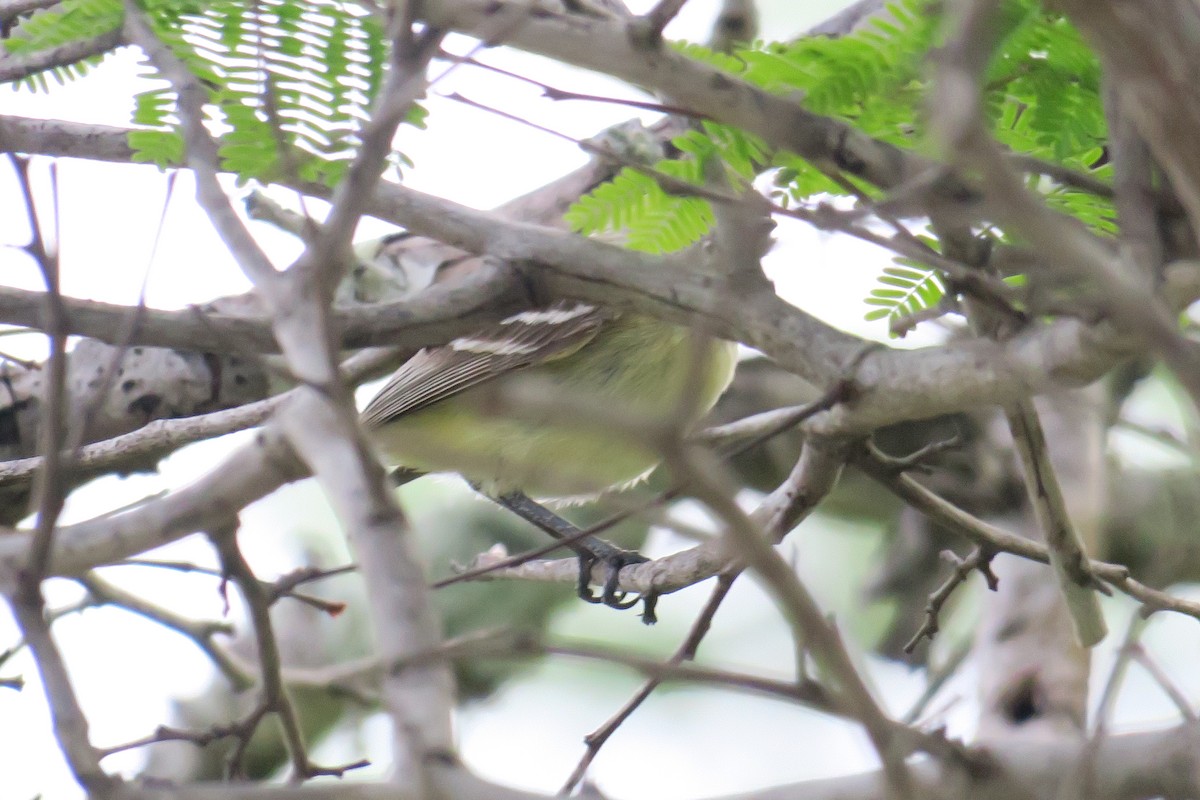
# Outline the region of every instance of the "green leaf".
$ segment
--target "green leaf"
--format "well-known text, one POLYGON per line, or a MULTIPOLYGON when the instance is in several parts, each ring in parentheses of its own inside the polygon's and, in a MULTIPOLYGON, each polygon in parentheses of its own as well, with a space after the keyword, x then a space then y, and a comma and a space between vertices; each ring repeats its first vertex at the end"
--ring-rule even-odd
MULTIPOLYGON (((359 131, 389 68, 388 41, 378 21, 355 5, 336 0, 259 0, 251 5, 238 0, 141 0, 140 4, 155 34, 208 90, 205 113, 222 127, 222 167, 236 173, 240 181, 277 176, 281 170, 301 170, 303 175, 328 180, 342 173, 359 144, 359 131)), ((4 52, 25 55, 118 29, 123 20, 122 0, 64 0, 52 11, 42 11, 22 19, 3 41, 4 52)), ((175 94, 160 84, 135 96, 132 119, 147 134, 129 137, 139 160, 163 165, 177 161, 178 144, 175 94)), ((47 76, 58 81, 74 80, 100 59, 92 58, 27 78, 26 85, 45 90, 47 76)), ((423 127, 425 111, 415 106, 405 121, 423 127)), ((144 71, 153 76, 155 71, 147 64, 144 71)))
POLYGON ((878 280, 880 285, 873 288, 864 303, 872 308, 863 316, 866 321, 888 320, 890 326, 893 319, 911 315, 919 311, 936 306, 945 295, 945 289, 937 270, 919 266, 919 262, 897 258, 894 264, 885 268, 878 280))
POLYGON ((127 137, 129 146, 134 150, 133 161, 143 163, 152 163, 162 168, 179 165, 183 161, 185 146, 182 136, 173 132, 145 130, 130 131, 127 137))
POLYGON ((588 235, 616 232, 624 235, 626 245, 632 249, 656 253, 680 250, 700 240, 711 228, 714 222, 710 205, 703 199, 667 194, 654 178, 631 168, 625 168, 609 182, 601 185, 572 205, 563 217, 573 230, 588 235))

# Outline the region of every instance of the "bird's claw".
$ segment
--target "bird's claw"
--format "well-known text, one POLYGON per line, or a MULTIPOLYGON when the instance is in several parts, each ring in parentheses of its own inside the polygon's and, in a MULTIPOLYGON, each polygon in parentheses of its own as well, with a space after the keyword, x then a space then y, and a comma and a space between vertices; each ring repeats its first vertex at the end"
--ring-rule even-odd
POLYGON ((642 594, 635 594, 630 598, 628 593, 619 589, 620 572, 623 567, 647 562, 649 559, 637 552, 613 547, 602 555, 581 555, 579 559, 579 572, 577 588, 578 596, 587 602, 621 610, 632 608, 640 602, 644 604, 642 619, 645 624, 651 625, 658 621, 655 612, 658 593, 653 591, 642 594), (602 591, 598 596, 590 588, 592 568, 597 562, 603 562, 606 569, 606 575, 602 591))

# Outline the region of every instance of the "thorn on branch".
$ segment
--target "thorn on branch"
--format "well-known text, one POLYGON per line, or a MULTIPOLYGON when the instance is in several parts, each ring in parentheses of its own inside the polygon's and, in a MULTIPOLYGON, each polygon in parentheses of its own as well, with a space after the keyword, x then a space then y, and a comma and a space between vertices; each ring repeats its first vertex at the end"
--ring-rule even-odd
POLYGON ((932 641, 940 629, 939 621, 941 610, 957 588, 966 581, 972 572, 978 571, 984 578, 990 591, 998 590, 998 578, 992 570, 990 564, 995 552, 977 546, 966 558, 961 559, 950 551, 942 551, 941 556, 952 563, 954 567, 950 575, 943 584, 930 594, 925 610, 925 617, 921 625, 913 636, 902 648, 905 653, 911 654, 922 640, 926 638, 932 641))
POLYGON ((282 576, 272 583, 266 585, 267 602, 272 605, 283 597, 289 597, 334 617, 338 616, 346 610, 346 603, 338 601, 332 601, 295 591, 301 585, 323 579, 357 571, 357 565, 349 564, 329 569, 312 566, 298 568, 282 576))

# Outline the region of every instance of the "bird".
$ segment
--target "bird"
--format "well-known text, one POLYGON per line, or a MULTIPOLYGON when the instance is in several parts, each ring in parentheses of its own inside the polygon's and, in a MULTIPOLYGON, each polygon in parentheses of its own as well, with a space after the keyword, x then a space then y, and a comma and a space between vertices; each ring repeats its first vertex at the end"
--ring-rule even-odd
MULTIPOLYGON (((634 485, 651 473, 661 459, 653 444, 629 434, 635 425, 671 425, 677 430, 689 430, 711 409, 733 379, 738 353, 736 345, 642 313, 612 310, 589 302, 563 299, 541 308, 523 311, 442 345, 422 349, 397 369, 361 412, 360 419, 386 464, 412 474, 458 472, 479 491, 571 545, 580 556, 579 596, 596 602, 587 586, 596 559, 608 565, 609 577, 599 601, 615 607, 629 607, 615 590, 620 567, 646 559, 597 539, 577 541, 575 528, 532 500, 578 501, 634 485), (521 389, 564 402, 518 407, 521 389), (614 418, 631 420, 630 429, 612 425, 614 418), (588 414, 587 409, 602 408, 604 414, 588 414)), ((441 281, 427 276, 416 279, 414 287, 441 281)), ((654 620, 649 598, 643 620, 654 620)))
POLYGON ((363 410, 362 419, 388 463, 422 472, 458 472, 492 496, 517 490, 541 498, 578 498, 637 483, 656 467, 659 458, 652 446, 595 420, 573 417, 569 412, 517 413, 495 407, 506 391, 522 382, 564 398, 600 404, 614 413, 638 422, 665 422, 677 413, 686 416, 668 420, 678 427, 690 427, 711 409, 732 379, 737 353, 735 344, 714 338, 698 342, 691 330, 641 314, 608 312, 588 303, 563 301, 546 308, 514 314, 494 326, 420 352, 403 364, 363 410))

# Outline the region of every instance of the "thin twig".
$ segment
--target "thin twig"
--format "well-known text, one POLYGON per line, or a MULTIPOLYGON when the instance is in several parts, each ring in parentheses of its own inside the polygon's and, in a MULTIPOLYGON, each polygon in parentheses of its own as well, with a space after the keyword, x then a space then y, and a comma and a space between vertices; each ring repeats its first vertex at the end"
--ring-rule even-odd
POLYGON ((960 642, 941 664, 935 668, 931 666, 927 671, 926 685, 920 696, 900 719, 903 724, 917 726, 929 705, 946 683, 957 671, 966 660, 972 649, 972 643, 969 639, 960 642))
MULTIPOLYGON (((656 676, 648 679, 621 708, 598 728, 584 737, 585 752, 559 792, 560 796, 567 796, 582 779, 602 747, 617 730, 662 683, 662 679, 656 676)), ((700 645, 710 629, 712 620, 741 571, 737 570, 719 575, 713 591, 680 646, 667 662, 670 666, 693 660, 700 645)))
POLYGON ((745 202, 736 195, 711 187, 695 184, 658 170, 648 165, 586 139, 580 139, 545 126, 455 92, 442 97, 514 122, 574 144, 590 154, 612 160, 621 166, 636 170, 655 180, 665 192, 680 196, 701 198, 711 202, 736 204, 745 202))
POLYGON ((958 448, 962 445, 963 440, 959 432, 945 439, 931 442, 904 456, 893 456, 876 449, 871 450, 875 457, 896 475, 913 470, 924 472, 930 472, 931 468, 928 463, 931 458, 942 453, 958 448))
POLYGON ((483 630, 445 641, 436 649, 415 654, 388 665, 388 671, 394 673, 431 663, 458 659, 486 657, 490 658, 535 657, 555 655, 624 666, 661 682, 678 681, 759 693, 793 702, 823 712, 845 717, 850 713, 827 688, 812 680, 800 682, 778 680, 684 663, 670 663, 634 654, 614 652, 611 648, 591 647, 584 645, 556 645, 546 644, 523 632, 507 630, 483 630))
POLYGON ((857 223, 857 215, 841 212, 826 205, 813 210, 792 207, 788 208, 775 205, 773 209, 775 213, 805 221, 822 230, 836 230, 900 255, 917 261, 946 273, 960 290, 993 308, 1020 317, 1011 303, 1017 292, 999 279, 933 251, 918 240, 916 245, 906 236, 886 236, 857 223))
POLYGON ((202 748, 227 738, 235 738, 241 740, 251 738, 256 730, 264 714, 261 706, 251 711, 245 719, 222 725, 215 725, 203 731, 193 731, 162 725, 156 728, 154 733, 145 737, 105 748, 101 751, 103 757, 161 742, 174 741, 185 741, 202 748))
POLYGON ((211 533, 210 538, 220 558, 222 566, 231 580, 236 583, 246 603, 255 632, 262 685, 262 707, 265 712, 274 713, 279 723, 292 765, 294 783, 316 776, 335 773, 314 764, 309 758, 301 729, 297 711, 282 677, 282 660, 270 615, 270 599, 238 547, 235 529, 211 533))
POLYGON ((156 36, 143 11, 133 0, 124 0, 124 36, 143 50, 160 75, 170 83, 178 98, 177 106, 186 147, 187 165, 194 173, 197 185, 197 199, 241 268, 262 292, 268 304, 276 300, 280 277, 269 259, 238 216, 218 180, 221 163, 217 144, 205 125, 205 109, 209 93, 182 61, 156 36))
MULTIPOLYGON (((151 735, 107 748, 102 751, 102 757, 163 742, 176 741, 187 742, 202 748, 225 739, 235 739, 237 743, 234 751, 235 757, 230 760, 231 772, 236 775, 240 773, 240 762, 248 743, 253 737, 266 712, 265 706, 258 706, 242 720, 223 725, 215 725, 205 730, 195 731, 160 725, 151 735)), ((370 766, 370 761, 361 760, 351 763, 327 769, 322 773, 340 778, 349 771, 370 766)))
POLYGON ((146 295, 151 269, 160 246, 167 215, 174 192, 178 171, 168 173, 166 189, 151 247, 142 276, 137 301, 132 310, 122 321, 115 337, 116 345, 98 377, 88 382, 88 391, 78 402, 80 409, 76 415, 77 421, 65 447, 70 468, 74 471, 78 465, 79 451, 83 444, 91 440, 90 431, 96 417, 106 403, 120 373, 122 364, 146 316, 146 295))
POLYGON ((903 647, 903 652, 911 654, 923 638, 928 638, 932 641, 940 629, 939 616, 943 607, 957 588, 964 583, 973 572, 978 571, 985 577, 989 590, 996 591, 998 584, 998 579, 990 568, 990 562, 994 554, 981 547, 976 547, 966 558, 960 559, 949 551, 944 551, 942 555, 953 560, 953 568, 951 574, 942 585, 930 594, 925 610, 924 620, 912 637, 903 647))
POLYGON ((438 55, 439 59, 465 64, 519 81, 539 88, 548 99, 556 101, 574 100, 605 104, 612 104, 639 110, 648 111, 674 116, 703 120, 709 118, 681 106, 607 96, 575 92, 555 87, 540 80, 468 57, 459 55, 443 50, 438 55))
MULTIPOLYGON (((45 611, 44 617, 48 625, 52 625, 60 618, 98 606, 96 599, 87 594, 83 598, 71 604, 45 611)), ((23 638, 0 652, 0 666, 2 666, 26 647, 26 642, 23 638)))
MULTIPOLYGON (((1049 563, 1049 554, 1045 545, 1002 529, 978 519, 936 494, 907 475, 898 475, 886 464, 868 452, 854 458, 855 465, 894 494, 938 524, 976 544, 1042 563, 1049 563)), ((1093 575, 1142 603, 1139 613, 1147 616, 1159 611, 1173 611, 1200 620, 1200 603, 1151 588, 1131 577, 1128 567, 1092 559, 1088 566, 1093 575)))
MULTIPOLYGON (((39 445, 42 456, 42 469, 35 479, 34 494, 37 520, 25 572, 22 576, 23 603, 31 607, 41 607, 42 599, 40 585, 50 562, 56 523, 65 501, 67 479, 64 473, 64 454, 66 411, 66 316, 60 292, 59 249, 57 242, 48 245, 43 230, 43 219, 36 209, 30 173, 30 160, 10 156, 19 181, 31 236, 30 244, 24 248, 38 265, 46 289, 45 330, 50 340, 50 354, 47 365, 47 384, 41 395, 42 406, 39 445)), ((58 214, 57 169, 51 168, 51 187, 53 206, 52 219, 56 240, 60 234, 61 219, 58 214)))
POLYGON ((1116 653, 1115 660, 1107 678, 1097 706, 1093 735, 1089 743, 1089 751, 1095 751, 1108 733, 1115 706, 1130 664, 1140 647, 1139 642, 1147 627, 1147 620, 1136 613, 1131 616, 1121 644, 1116 653))
POLYGON ((19 56, 7 55, 0 59, 0 83, 7 84, 57 67, 70 65, 110 51, 121 45, 123 41, 121 31, 117 29, 87 38, 68 42, 59 46, 19 56))
POLYGON ((1138 645, 1133 649, 1132 657, 1158 685, 1167 697, 1176 707, 1184 721, 1188 723, 1195 723, 1198 717, 1192 703, 1144 647, 1138 645))
POLYGON ((199 622, 160 606, 131 593, 91 572, 79 577, 78 581, 93 597, 96 605, 111 605, 123 609, 159 624, 191 640, 213 663, 226 678, 234 691, 243 691, 254 684, 254 680, 221 648, 214 643, 214 638, 219 634, 230 635, 235 631, 229 622, 199 622))
POLYGON ((1093 790, 1097 753, 1110 735, 1109 728, 1115 705, 1135 652, 1140 649, 1139 640, 1146 628, 1146 619, 1135 613, 1130 619, 1124 636, 1102 691, 1095 716, 1096 720, 1092 736, 1088 739, 1075 770, 1080 788, 1079 797, 1087 797, 1093 790))
POLYGON ((18 597, 9 601, 14 618, 32 654, 40 675, 53 723, 55 735, 66 762, 76 779, 92 798, 109 798, 116 781, 105 773, 100 764, 101 753, 90 742, 88 722, 71 681, 62 654, 52 636, 45 614, 39 586, 35 586, 36 594, 31 596, 24 592, 18 597))
POLYGON ((419 34, 404 28, 394 43, 392 54, 393 63, 370 116, 358 131, 359 147, 344 176, 334 191, 329 212, 320 230, 297 260, 293 268, 308 281, 316 277, 329 297, 342 277, 340 266, 348 266, 343 258, 372 192, 386 167, 395 133, 415 101, 430 85, 426 75, 428 65, 438 52, 444 32, 427 25, 419 34))
POLYGON ((1095 582, 1089 570, 1089 559, 1082 539, 1072 524, 1058 480, 1048 455, 1045 436, 1032 401, 1024 400, 1004 409, 1021 464, 1028 497, 1046 542, 1050 565, 1054 570, 1077 636, 1084 647, 1091 647, 1103 639, 1107 630, 1095 590, 1095 582))
POLYGON ((1060 185, 1086 192, 1104 198, 1113 198, 1115 188, 1087 173, 1081 172, 1059 164, 1022 153, 1010 153, 1007 157, 1013 168, 1032 175, 1042 175, 1051 179, 1060 185))
MULTIPOLYGON (((355 565, 346 565, 328 569, 316 567, 302 567, 282 576, 275 581, 260 581, 272 604, 284 597, 293 599, 335 616, 344 610, 344 604, 296 592, 295 588, 303 584, 339 575, 350 573, 358 569, 355 565)), ((109 566, 139 566, 166 569, 180 572, 205 574, 221 578, 225 577, 221 571, 189 562, 136 558, 114 563, 109 566)))
MULTIPOLYGON (((912 778, 904 761, 903 749, 896 739, 894 725, 874 699, 847 650, 844 641, 792 569, 771 546, 758 524, 739 507, 729 494, 728 487, 737 485, 734 481, 722 479, 722 465, 703 451, 681 448, 669 455, 668 464, 697 498, 706 504, 725 524, 726 535, 743 561, 763 579, 787 613, 795 640, 803 642, 824 677, 836 686, 837 695, 855 720, 861 724, 875 747, 883 764, 891 788, 901 798, 913 797, 912 778)), ((810 441, 804 451, 813 451, 817 447, 810 441)), ((828 458, 840 459, 835 448, 828 458)))

